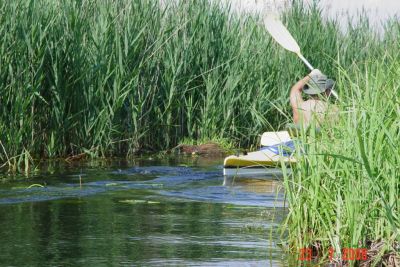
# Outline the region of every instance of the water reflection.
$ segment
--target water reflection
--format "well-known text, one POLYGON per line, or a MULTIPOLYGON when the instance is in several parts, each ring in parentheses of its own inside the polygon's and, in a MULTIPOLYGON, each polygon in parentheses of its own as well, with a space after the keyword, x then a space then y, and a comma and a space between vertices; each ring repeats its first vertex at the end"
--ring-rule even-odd
POLYGON ((269 176, 263 178, 259 177, 255 178, 247 177, 239 177, 225 176, 223 184, 224 186, 233 187, 239 187, 243 190, 259 194, 280 194, 284 192, 282 182, 282 180, 277 179, 276 176, 269 176))
POLYGON ((147 161, 131 168, 125 163, 99 168, 89 168, 81 167, 63 172, 61 167, 56 173, 40 175, 33 180, 8 181, 0 186, 0 264, 5 265, 21 266, 25 265, 42 266, 119 265, 138 266, 167 265, 202 266, 286 266, 282 252, 276 245, 280 240, 277 228, 287 213, 281 208, 283 195, 279 187, 280 180, 258 180, 250 179, 224 180, 221 165, 201 165, 194 162, 175 162, 171 164, 164 162, 147 161), (44 187, 28 188, 31 183, 41 183, 44 187), (82 187, 79 186, 79 174, 83 177, 82 187))

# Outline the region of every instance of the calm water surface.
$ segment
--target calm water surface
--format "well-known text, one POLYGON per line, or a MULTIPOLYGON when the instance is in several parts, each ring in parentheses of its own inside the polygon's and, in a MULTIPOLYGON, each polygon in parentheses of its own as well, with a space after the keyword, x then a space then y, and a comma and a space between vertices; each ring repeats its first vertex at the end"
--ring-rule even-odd
POLYGON ((29 178, 8 177, 0 179, 0 266, 156 266, 286 266, 286 257, 277 245, 280 241, 278 227, 286 213, 280 181, 273 178, 255 179, 223 179, 221 159, 210 160, 187 158, 172 158, 161 160, 141 160, 133 162, 95 162, 78 165, 52 164, 43 168, 39 174, 29 178))

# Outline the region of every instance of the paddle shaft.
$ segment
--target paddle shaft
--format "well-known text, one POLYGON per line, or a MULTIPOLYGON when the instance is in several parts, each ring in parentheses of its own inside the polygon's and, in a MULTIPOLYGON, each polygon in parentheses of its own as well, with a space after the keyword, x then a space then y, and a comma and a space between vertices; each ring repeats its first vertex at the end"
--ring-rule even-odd
MULTIPOLYGON (((299 52, 296 53, 298 56, 311 71, 315 70, 314 69, 313 67, 303 55, 299 52)), ((331 93, 335 98, 339 100, 339 98, 338 94, 335 90, 331 89, 330 91, 331 93)))
MULTIPOLYGON (((299 52, 297 53, 296 53, 300 59, 304 62, 307 67, 312 71, 314 70, 313 66, 309 63, 307 59, 299 52)), ((332 89, 331 90, 331 94, 337 99, 339 99, 339 97, 336 91, 332 89)))
MULTIPOLYGON (((314 68, 310 63, 301 53, 300 47, 297 42, 290 33, 287 29, 281 22, 278 18, 273 18, 275 19, 269 18, 264 19, 264 24, 267 30, 278 43, 284 48, 289 51, 296 53, 298 56, 312 72, 314 68)), ((338 94, 331 88, 331 94, 339 100, 338 94)))
POLYGON ((299 52, 299 53, 296 54, 299 56, 299 57, 311 71, 315 69, 314 68, 303 55, 299 52))
MULTIPOLYGON (((296 53, 300 59, 304 62, 307 67, 312 71, 314 70, 313 66, 309 63, 307 59, 299 52, 297 53, 296 53)), ((337 99, 339 99, 339 97, 336 91, 332 89, 331 90, 331 94, 337 99)))

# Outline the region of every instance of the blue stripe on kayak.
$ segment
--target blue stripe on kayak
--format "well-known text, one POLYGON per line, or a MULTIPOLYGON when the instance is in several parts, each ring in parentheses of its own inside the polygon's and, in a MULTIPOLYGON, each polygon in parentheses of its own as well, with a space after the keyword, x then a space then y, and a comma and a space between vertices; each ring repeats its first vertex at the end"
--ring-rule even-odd
POLYGON ((278 155, 286 156, 288 157, 292 155, 295 149, 294 141, 292 140, 285 142, 271 146, 262 147, 259 151, 268 150, 278 155))

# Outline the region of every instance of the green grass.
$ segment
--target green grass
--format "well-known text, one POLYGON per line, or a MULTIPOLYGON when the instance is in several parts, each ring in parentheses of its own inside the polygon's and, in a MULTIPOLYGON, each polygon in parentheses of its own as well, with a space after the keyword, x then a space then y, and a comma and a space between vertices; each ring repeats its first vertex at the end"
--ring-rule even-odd
POLYGON ((184 139, 228 138, 243 146, 253 143, 260 131, 277 127, 282 117, 275 107, 283 108, 286 104, 286 95, 290 81, 301 72, 277 74, 276 70, 283 64, 292 65, 295 70, 301 65, 292 57, 271 46, 271 40, 255 20, 249 17, 241 19, 230 16, 228 10, 200 1, 195 5, 189 5, 182 2, 174 4, 163 10, 154 1, 144 0, 102 1, 25 1, 2 1, 0 8, 3 14, 0 21, 0 31, 3 37, 0 42, 0 57, 1 63, 0 88, 2 92, 0 100, 0 135, 3 146, 0 153, 0 160, 16 162, 28 152, 35 158, 47 158, 62 157, 90 150, 96 156, 131 155, 138 151, 168 149, 184 139))
MULTIPOLYGON (((1 42, 0 47, 1 72, 0 77, 0 137, 3 146, 0 150, 0 160, 16 163, 29 152, 33 158, 56 158, 88 151, 94 156, 131 155, 139 151, 169 149, 184 139, 229 139, 241 147, 253 145, 261 132, 278 128, 287 122, 287 97, 291 84, 306 73, 306 69, 296 57, 284 51, 273 42, 257 19, 247 16, 240 18, 230 15, 229 10, 201 1, 194 5, 189 5, 182 1, 171 5, 164 11, 156 2, 147 0, 99 1, 25 1, 2 1, 0 8, 4 14, 0 21, 1 42)), ((346 38, 338 32, 336 23, 324 24, 318 14, 304 20, 304 8, 296 7, 286 18, 290 29, 299 40, 311 62, 329 74, 336 76, 338 71, 335 60, 345 66, 364 59, 378 46, 371 40, 364 42, 368 35, 356 29, 346 38)))
MULTIPOLYGON (((141 151, 168 149, 185 140, 228 140, 228 144, 244 147, 254 144, 262 132, 282 128, 290 119, 288 96, 291 85, 308 72, 296 56, 285 51, 274 42, 256 18, 231 16, 228 10, 201 0, 192 5, 185 1, 176 2, 164 10, 151 0, 73 0, 26 0, 0 2, 0 157, 3 167, 16 170, 18 166, 28 167, 33 158, 56 158, 86 152, 95 158, 119 155, 129 156, 141 151)), ((392 246, 399 241, 399 162, 400 128, 399 69, 400 22, 394 19, 386 24, 386 33, 380 38, 372 33, 366 20, 362 19, 345 33, 341 32, 337 22, 324 20, 319 9, 314 6, 308 9, 295 3, 283 15, 283 19, 313 65, 337 80, 341 100, 338 104, 341 110, 340 121, 331 127, 324 127, 319 137, 304 137, 303 143, 307 145, 307 154, 298 155, 299 162, 292 177, 286 177, 285 186, 290 206, 285 230, 293 250, 320 242, 323 248, 368 247, 370 243, 382 241, 386 252, 394 250, 392 246)))
MULTIPOLYGON (((382 242, 384 246, 379 252, 383 254, 394 253, 400 240, 400 201, 399 197, 400 185, 400 157, 398 151, 400 145, 399 102, 400 98, 397 78, 400 73, 400 61, 385 57, 364 68, 363 73, 356 69, 340 73, 342 80, 340 86, 347 89, 342 92, 341 113, 339 123, 325 127, 320 135, 313 138, 312 136, 302 137, 302 141, 307 147, 307 153, 297 156, 300 160, 299 165, 295 167, 293 176, 285 178, 285 184, 290 208, 285 226, 293 249, 320 244, 326 256, 328 247, 333 247, 338 251, 344 248, 370 248, 371 244, 382 242)), ((372 259, 379 261, 380 256, 372 259)))
MULTIPOLYGON (((288 237, 291 250, 297 253, 299 248, 320 246, 319 256, 321 260, 327 260, 329 247, 333 247, 337 253, 335 257, 338 262, 343 257, 338 253, 344 248, 370 248, 379 244, 379 248, 374 251, 370 250, 371 256, 368 261, 372 266, 381 266, 382 261, 388 263, 390 257, 400 260, 398 246, 400 242, 400 180, 400 150, 400 85, 398 79, 400 75, 399 31, 400 25, 398 21, 389 22, 386 34, 380 40, 368 30, 365 21, 359 25, 360 29, 350 29, 349 34, 343 37, 346 41, 337 43, 337 56, 330 56, 335 60, 332 65, 336 69, 335 74, 340 90, 340 101, 336 104, 341 108, 339 121, 332 125, 325 125, 319 134, 300 137, 307 153, 296 155, 300 162, 294 169, 293 176, 285 176, 285 187, 289 204, 289 214, 283 228, 288 237), (343 64, 344 51, 358 57, 350 64, 343 64), (347 50, 342 51, 343 45, 347 50)), ((306 25, 317 27, 313 17, 306 25)), ((350 266, 360 264, 353 261, 349 261, 350 266)), ((292 19, 293 13, 289 13, 288 17, 292 19)), ((296 16, 298 10, 293 10, 296 16)), ((335 43, 334 39, 328 41, 335 43)))

